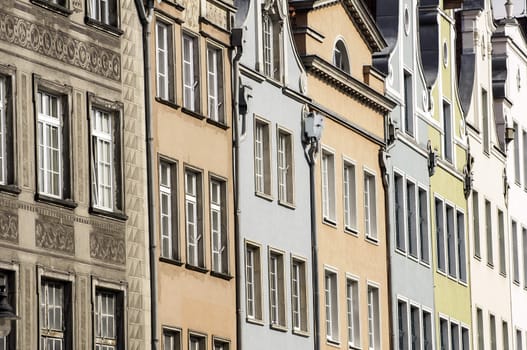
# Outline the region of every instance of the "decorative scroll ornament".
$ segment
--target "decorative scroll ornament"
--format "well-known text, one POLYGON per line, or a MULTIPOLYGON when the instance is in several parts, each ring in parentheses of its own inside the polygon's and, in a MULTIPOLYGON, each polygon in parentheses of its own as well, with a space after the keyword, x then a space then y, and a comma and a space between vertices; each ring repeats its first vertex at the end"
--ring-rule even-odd
POLYGON ((509 190, 508 177, 507 175, 506 168, 504 168, 502 177, 503 179, 503 191, 505 203, 505 204, 508 208, 509 190))
POLYGON ((467 153, 467 162, 464 167, 463 170, 463 185, 465 198, 469 197, 473 188, 473 170, 474 158, 470 153, 470 149, 467 153))
POLYGON ((36 245, 41 248, 59 251, 67 254, 74 255, 75 251, 74 236, 74 229, 73 225, 69 226, 61 223, 54 218, 42 217, 41 217, 35 221, 36 232, 35 233, 36 245))
POLYGON ((114 235, 108 234, 101 232, 94 232, 92 231, 90 235, 90 257, 112 263, 120 264, 124 265, 126 262, 126 256, 125 241, 123 237, 117 237, 114 235))
POLYGON ((18 243, 18 217, 16 213, 2 210, 0 213, 0 240, 6 241, 14 243, 18 243))
POLYGON ((428 167, 429 175, 430 177, 434 175, 435 173, 435 169, 437 165, 437 160, 438 156, 437 154, 437 150, 432 149, 431 141, 429 139, 427 144, 428 162, 428 167))

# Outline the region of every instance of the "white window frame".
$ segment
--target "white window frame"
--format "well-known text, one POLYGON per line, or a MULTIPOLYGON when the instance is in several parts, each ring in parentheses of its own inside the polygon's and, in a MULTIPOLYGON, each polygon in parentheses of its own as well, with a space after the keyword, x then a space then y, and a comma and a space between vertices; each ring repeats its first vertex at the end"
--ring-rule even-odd
POLYGON ((226 182, 214 177, 210 177, 210 219, 211 241, 212 267, 212 271, 223 274, 229 274, 228 251, 228 246, 226 220, 225 216, 226 206, 226 182), (217 223, 218 227, 215 227, 215 223, 217 223))
POLYGON ((92 151, 93 193, 93 207, 110 211, 114 210, 114 170, 114 143, 115 141, 113 136, 114 132, 113 117, 112 113, 95 107, 92 110, 92 130, 91 134, 92 142, 92 151), (101 145, 105 145, 108 149, 109 159, 101 159, 102 152, 101 145), (105 130, 101 128, 101 123, 105 118, 109 130, 105 130), (104 170, 108 171, 109 182, 104 180, 104 170), (107 197, 104 194, 106 191, 107 197))
POLYGON ((338 275, 337 271, 326 267, 324 276, 325 294, 326 330, 326 338, 329 343, 339 343, 339 321, 338 288, 338 275))
POLYGON ((283 204, 294 205, 294 170, 293 147, 293 136, 291 132, 281 127, 277 127, 277 161, 278 195, 279 203, 283 204))
POLYGON ((359 278, 348 274, 346 276, 346 298, 347 320, 348 346, 351 348, 360 348, 361 341, 360 312, 360 299, 359 278))
POLYGON ((364 194, 364 221, 365 233, 366 237, 374 241, 378 241, 377 209, 377 200, 376 177, 375 173, 365 169, 363 173, 364 181, 363 180, 364 188, 363 186, 364 194))
MULTIPOLYGON (((397 339, 398 349, 401 350, 409 350, 409 323, 408 300, 399 297, 397 300, 397 335, 398 335, 397 339)), ((368 309, 370 308, 369 301, 368 302, 368 309)))
MULTIPOLYGON (((124 283, 118 283, 93 277, 92 282, 93 330, 93 342, 95 350, 114 350, 121 349, 127 337, 125 324, 127 319, 126 308, 127 303, 126 298, 126 291, 127 285, 124 283), (114 295, 114 306, 115 314, 113 315, 114 331, 114 337, 99 333, 100 331, 97 326, 102 324, 100 317, 102 317, 99 301, 103 301, 98 297, 102 294, 114 295)), ((107 314, 107 318, 112 318, 112 314, 107 314)))
POLYGON ((188 349, 191 350, 206 350, 207 346, 207 337, 206 335, 190 331, 189 330, 188 337, 188 349))
POLYGON ((370 350, 376 350, 381 349, 381 336, 380 332, 381 322, 380 295, 380 289, 378 285, 368 282, 367 297, 368 321, 368 345, 370 350))
POLYGON ((245 241, 245 277, 246 299, 246 316, 248 321, 255 321, 257 322, 262 320, 262 314, 261 271, 261 246, 251 242, 245 241))
POLYGON ((169 84, 170 80, 169 75, 169 51, 171 46, 169 42, 170 34, 169 36, 170 25, 156 19, 156 71, 157 95, 158 97, 164 100, 169 100, 169 84), (160 46, 160 35, 163 35, 161 42, 164 45, 160 46))
POLYGON ((322 195, 322 207, 323 221, 333 224, 336 224, 336 205, 335 166, 335 153, 325 148, 322 150, 321 171, 322 195))
POLYGON ((284 263, 284 254, 285 253, 269 247, 268 259, 269 273, 269 316, 271 328, 282 328, 286 327, 285 306, 284 263))
POLYGON ((112 10, 119 12, 118 5, 118 0, 88 0, 87 3, 88 8, 87 12, 90 18, 94 20, 110 26, 118 27, 118 17, 116 13, 116 19, 117 23, 110 23, 110 14, 112 10))
POLYGON ((394 170, 394 179, 393 183, 394 189, 394 198, 393 202, 394 208, 395 228, 396 236, 395 245, 397 250, 405 254, 407 250, 407 246, 406 242, 407 238, 405 226, 406 222, 405 217, 405 206, 407 201, 405 199, 405 182, 404 175, 394 170))
POLYGON ((355 233, 358 232, 357 198, 356 168, 356 164, 348 159, 344 158, 343 161, 343 198, 344 220, 344 229, 355 233))
POLYGON ((220 92, 224 85, 223 78, 223 51, 221 48, 207 44, 207 76, 208 116, 210 119, 220 123, 224 123, 224 102, 220 92))
POLYGON ((46 350, 50 347, 52 349, 64 349, 67 347, 66 340, 66 326, 72 326, 70 325, 66 325, 66 308, 65 299, 66 287, 64 281, 55 280, 45 277, 41 277, 39 289, 40 293, 39 303, 40 307, 40 317, 39 321, 40 329, 39 350, 46 350), (50 321, 49 316, 51 312, 55 317, 58 310, 60 317, 59 321, 60 325, 50 325, 50 321), (53 291, 53 302, 50 302, 50 295, 52 289, 53 291), (57 305, 57 297, 56 293, 59 293, 59 302, 57 305))
POLYGON ((273 21, 270 15, 265 12, 262 16, 262 37, 263 59, 263 74, 269 77, 274 77, 274 39, 273 35, 274 35, 273 21))
POLYGON ((430 207, 428 190, 422 186, 418 186, 417 191, 418 221, 418 225, 417 225, 419 233, 418 235, 420 244, 420 258, 422 263, 428 266, 430 265, 431 257, 430 248, 431 250, 430 237, 430 207))
POLYGON ((181 350, 182 346, 182 333, 181 329, 164 327, 162 329, 162 343, 161 345, 163 350, 181 350))
POLYGON ((254 122, 254 170, 255 192, 258 196, 271 197, 271 169, 270 171, 271 163, 270 140, 270 122, 258 117, 255 117, 254 122))
POLYGON ((200 221, 202 217, 201 209, 202 197, 201 189, 202 187, 202 175, 199 171, 186 167, 185 172, 185 223, 187 239, 187 264, 198 267, 204 267, 205 261, 203 254, 204 250, 204 241, 202 225, 200 221))
POLYGON ((164 159, 160 159, 159 164, 159 202, 160 224, 160 232, 161 236, 160 247, 160 255, 164 258, 179 260, 179 248, 177 220, 177 207, 175 199, 177 195, 177 164, 164 159), (166 199, 166 208, 163 200, 166 199), (162 223, 166 220, 166 226, 162 223))
POLYGON ((187 33, 183 33, 182 46, 183 76, 183 107, 191 111, 199 112, 199 103, 197 100, 199 96, 199 76, 196 72, 199 68, 199 42, 197 38, 187 33))
POLYGON ((304 334, 308 332, 307 307, 308 303, 307 292, 306 261, 305 259, 295 256, 291 256, 291 315, 293 332, 304 334))

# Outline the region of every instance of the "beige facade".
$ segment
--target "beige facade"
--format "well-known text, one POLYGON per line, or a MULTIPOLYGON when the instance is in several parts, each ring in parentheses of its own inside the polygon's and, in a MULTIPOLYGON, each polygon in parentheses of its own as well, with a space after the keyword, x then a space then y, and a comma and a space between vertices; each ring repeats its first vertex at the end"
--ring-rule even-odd
POLYGON ((236 348, 235 267, 232 166, 231 145, 232 136, 231 113, 231 72, 229 50, 231 17, 233 13, 232 1, 200 1, 189 0, 157 3, 151 25, 152 37, 151 55, 152 65, 153 125, 156 175, 153 181, 156 201, 156 233, 158 241, 157 259, 158 279, 157 284, 159 348, 175 344, 175 349, 188 349, 197 342, 200 349, 218 347, 232 349, 236 348))
POLYGON ((146 216, 146 186, 142 71, 141 30, 133 0, 110 1, 108 11, 97 12, 84 1, 8 0, 2 2, 0 13, 0 118, 2 136, 0 195, 0 273, 7 277, 10 299, 20 319, 6 341, 7 349, 93 349, 99 344, 111 345, 118 349, 141 349, 149 344, 148 286, 146 216))
POLYGON ((305 7, 299 6, 295 8, 294 24, 297 28, 296 41, 308 73, 309 96, 313 99, 314 105, 325 117, 324 128, 316 173, 316 185, 319 257, 320 323, 321 348, 325 349, 354 347, 361 348, 390 349, 384 189, 383 184, 383 171, 380 166, 379 155, 384 145, 384 118, 394 104, 384 97, 384 77, 372 68, 372 53, 381 49, 385 43, 359 2, 333 2, 319 5, 315 1, 305 7), (328 26, 328 17, 333 25, 328 26))

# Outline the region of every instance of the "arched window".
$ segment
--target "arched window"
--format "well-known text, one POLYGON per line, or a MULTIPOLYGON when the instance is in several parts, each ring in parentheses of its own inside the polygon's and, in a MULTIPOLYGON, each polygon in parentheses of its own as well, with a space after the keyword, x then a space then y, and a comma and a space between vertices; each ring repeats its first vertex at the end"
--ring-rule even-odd
POLYGON ((335 45, 333 53, 333 65, 347 73, 350 73, 350 68, 348 55, 347 50, 343 41, 342 40, 338 40, 335 45))
POLYGON ((266 0, 262 10, 262 44, 263 62, 262 66, 263 74, 280 82, 282 72, 282 27, 286 14, 282 8, 282 4, 277 0, 266 0))

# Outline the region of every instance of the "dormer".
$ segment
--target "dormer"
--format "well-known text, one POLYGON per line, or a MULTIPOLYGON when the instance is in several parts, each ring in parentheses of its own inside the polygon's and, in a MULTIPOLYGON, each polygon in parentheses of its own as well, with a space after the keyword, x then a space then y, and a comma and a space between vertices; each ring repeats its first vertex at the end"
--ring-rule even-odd
POLYGON ((284 33, 283 29, 285 16, 284 6, 281 0, 265 0, 262 5, 261 14, 261 23, 262 27, 261 36, 261 40, 262 64, 259 70, 267 77, 271 78, 278 81, 282 81, 283 71, 282 73, 284 57, 283 49, 284 33))

